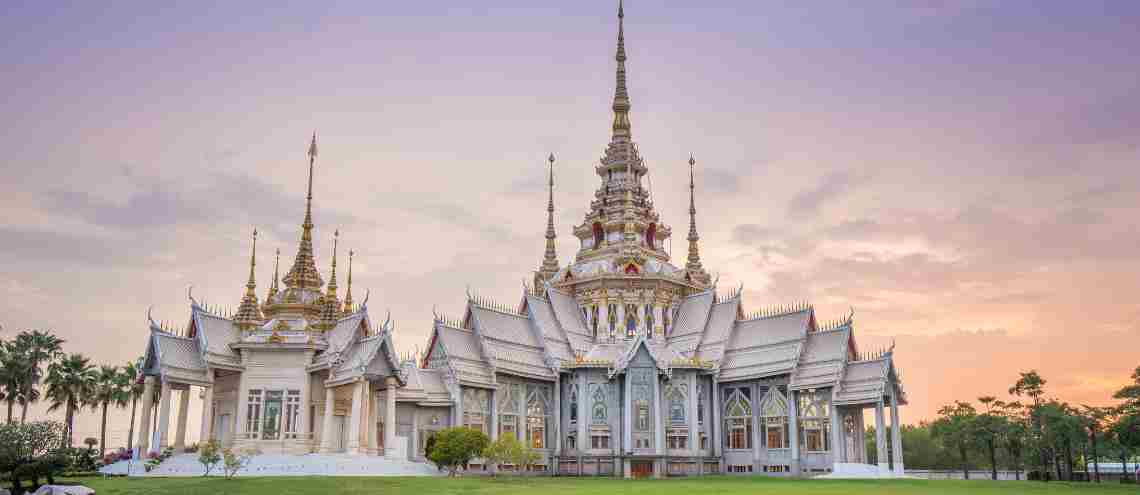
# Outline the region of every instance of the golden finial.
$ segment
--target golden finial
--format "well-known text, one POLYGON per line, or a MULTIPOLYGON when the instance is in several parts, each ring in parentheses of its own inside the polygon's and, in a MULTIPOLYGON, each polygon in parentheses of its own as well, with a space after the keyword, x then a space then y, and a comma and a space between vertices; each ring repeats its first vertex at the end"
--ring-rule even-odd
POLYGON ((236 314, 233 316, 233 320, 238 327, 247 330, 259 324, 263 321, 263 316, 260 309, 255 291, 256 285, 255 281, 256 247, 258 232, 255 227, 252 236, 252 242, 250 262, 249 277, 246 286, 246 292, 242 299, 236 314))
POLYGON ((343 313, 349 314, 353 311, 352 290, 352 274, 354 251, 350 249, 349 254, 349 265, 347 279, 346 296, 343 313))

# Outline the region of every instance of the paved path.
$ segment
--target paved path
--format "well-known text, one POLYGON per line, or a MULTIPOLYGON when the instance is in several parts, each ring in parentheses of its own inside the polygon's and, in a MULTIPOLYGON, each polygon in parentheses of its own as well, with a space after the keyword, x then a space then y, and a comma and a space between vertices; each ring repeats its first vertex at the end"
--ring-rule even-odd
MULTIPOLYGON (((246 467, 238 472, 237 476, 433 476, 442 474, 431 465, 403 460, 391 460, 376 456, 335 454, 279 455, 270 454, 254 456, 246 467)), ((205 469, 198 461, 197 454, 178 454, 168 459, 148 473, 141 462, 121 461, 100 469, 103 474, 145 477, 178 477, 201 476, 205 469)), ((211 476, 223 476, 220 464, 211 472, 211 476)))

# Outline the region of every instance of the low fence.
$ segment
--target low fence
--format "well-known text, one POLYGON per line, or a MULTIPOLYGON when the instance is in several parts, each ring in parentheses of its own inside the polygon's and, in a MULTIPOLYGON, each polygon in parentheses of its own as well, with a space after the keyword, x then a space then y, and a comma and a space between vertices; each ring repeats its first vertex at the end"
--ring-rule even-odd
MULTIPOLYGON (((961 480, 966 478, 963 470, 921 470, 905 469, 906 475, 921 478, 935 480, 961 480)), ((997 480, 1001 481, 1026 480, 1026 472, 1022 471, 1019 473, 1012 470, 997 470, 997 480)), ((989 470, 969 470, 969 479, 974 480, 991 480, 993 472, 989 470)))

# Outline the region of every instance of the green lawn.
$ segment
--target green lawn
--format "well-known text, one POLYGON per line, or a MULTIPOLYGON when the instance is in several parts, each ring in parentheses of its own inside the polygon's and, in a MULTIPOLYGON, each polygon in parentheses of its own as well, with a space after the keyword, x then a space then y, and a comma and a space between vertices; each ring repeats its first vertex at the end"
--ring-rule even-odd
POLYGON ((68 480, 94 488, 99 495, 126 494, 138 495, 149 494, 209 495, 220 494, 283 495, 372 494, 395 495, 427 495, 446 494, 469 495, 695 495, 704 494, 727 495, 779 494, 800 495, 860 495, 959 494, 980 495, 1039 494, 1058 495, 1096 493, 1137 493, 1136 485, 1073 483, 893 480, 889 481, 855 480, 788 480, 759 477, 737 477, 711 476, 707 477, 663 480, 643 480, 552 478, 497 479, 481 478, 416 478, 310 477, 282 478, 242 478, 231 480, 216 478, 84 479, 68 480))

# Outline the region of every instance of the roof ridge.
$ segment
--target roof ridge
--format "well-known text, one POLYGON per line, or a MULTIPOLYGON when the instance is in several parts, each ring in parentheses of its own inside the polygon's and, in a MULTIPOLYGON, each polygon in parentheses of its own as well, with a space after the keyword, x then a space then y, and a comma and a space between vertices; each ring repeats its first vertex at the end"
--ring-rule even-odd
POLYGON ((788 305, 779 305, 766 308, 762 308, 749 314, 744 318, 738 321, 752 321, 762 319, 772 318, 791 315, 803 312, 814 311, 814 305, 806 301, 802 301, 788 305))

